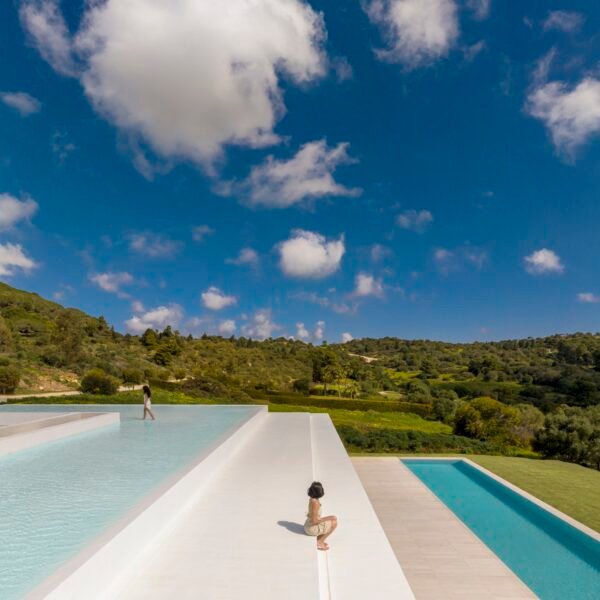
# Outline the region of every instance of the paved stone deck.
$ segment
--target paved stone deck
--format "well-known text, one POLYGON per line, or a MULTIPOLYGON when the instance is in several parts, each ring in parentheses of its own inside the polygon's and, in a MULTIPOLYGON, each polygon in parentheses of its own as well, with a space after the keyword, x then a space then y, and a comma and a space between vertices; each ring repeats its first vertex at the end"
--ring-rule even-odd
POLYGON ((352 461, 365 488, 417 600, 524 600, 536 597, 531 590, 398 459, 390 457, 374 458, 354 457, 352 461))

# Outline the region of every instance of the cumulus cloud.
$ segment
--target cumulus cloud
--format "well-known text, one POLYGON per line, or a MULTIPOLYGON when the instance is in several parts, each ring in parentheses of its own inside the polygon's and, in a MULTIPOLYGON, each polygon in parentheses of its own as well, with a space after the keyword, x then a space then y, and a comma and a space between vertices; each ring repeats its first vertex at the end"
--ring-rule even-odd
POLYGON ((341 341, 342 343, 346 343, 351 341, 354 339, 351 333, 347 332, 343 332, 341 335, 341 341))
POLYGON ((239 185, 234 185, 230 191, 237 191, 246 198, 249 203, 256 206, 260 205, 272 208, 286 208, 301 203, 328 196, 358 196, 362 191, 357 188, 349 188, 336 182, 333 175, 338 166, 357 162, 348 155, 348 143, 340 143, 334 147, 329 147, 324 139, 304 144, 290 160, 278 160, 269 155, 264 163, 253 167, 247 179, 239 185))
POLYGON ((296 338, 302 340, 308 340, 310 337, 310 333, 307 328, 306 328, 304 323, 300 322, 299 322, 297 323, 296 324, 296 338))
POLYGON ((524 257, 525 270, 532 275, 537 275, 550 274, 554 273, 559 274, 564 272, 564 267, 559 256, 552 250, 544 248, 533 252, 531 255, 524 257))
POLYGON ((129 235, 129 246, 132 251, 150 258, 171 258, 179 251, 180 243, 165 237, 162 235, 148 232, 142 233, 134 233, 129 235))
POLYGON ((279 265, 283 273, 289 277, 319 279, 326 277, 334 273, 339 269, 345 250, 345 244, 343 234, 338 240, 327 240, 322 234, 298 229, 293 231, 290 238, 280 243, 277 247, 280 257, 279 265))
POLYGON ((372 274, 361 272, 356 275, 355 280, 355 287, 353 295, 357 297, 365 297, 372 296, 380 298, 384 296, 384 290, 382 280, 374 277, 372 274))
POLYGON ((582 303, 599 303, 600 301, 600 296, 590 292, 585 292, 583 293, 579 293, 577 296, 577 300, 582 303))
POLYGON ((491 0, 466 0, 466 7, 472 12, 473 16, 476 20, 484 20, 489 16, 491 8, 491 0))
POLYGON ((29 221, 34 216, 38 209, 38 205, 33 199, 25 197, 22 201, 7 193, 4 193, 0 195, 0 231, 10 229, 18 223, 22 221, 29 221))
POLYGON ((459 26, 456 0, 373 0, 366 5, 366 11, 371 21, 380 27, 388 48, 376 51, 380 59, 402 64, 406 69, 412 69, 429 64, 447 55, 459 36, 459 26))
POLYGON ((420 233, 424 232, 427 227, 433 220, 433 214, 428 210, 418 210, 411 209, 405 211, 397 216, 396 221, 399 227, 420 233))
POLYGON ((217 311, 236 304, 238 299, 234 296, 225 294, 218 288, 214 286, 211 286, 204 292, 201 295, 202 304, 208 309, 217 311))
POLYGON ((130 296, 122 291, 122 287, 133 283, 134 279, 132 275, 127 272, 107 272, 103 273, 95 273, 89 275, 89 280, 103 290, 107 292, 115 294, 122 298, 127 298, 130 296))
POLYGON ((142 302, 138 300, 133 300, 131 304, 132 311, 135 313, 140 313, 145 312, 145 308, 142 302))
POLYGON ((144 332, 148 329, 154 329, 161 330, 169 325, 174 328, 178 326, 183 316, 183 309, 178 304, 171 304, 167 306, 159 306, 141 314, 135 315, 125 321, 125 325, 128 331, 135 334, 140 334, 144 332))
POLYGON ((380 262, 393 254, 392 250, 388 247, 381 244, 374 244, 370 250, 370 257, 373 262, 380 262))
POLYGON ((57 72, 66 76, 75 76, 77 72, 72 50, 72 41, 64 19, 58 5, 58 0, 27 0, 22 3, 20 10, 20 18, 30 42, 37 48, 41 55, 57 72))
POLYGON ((241 249, 237 257, 228 259, 224 262, 237 266, 242 266, 257 267, 259 263, 259 256, 257 252, 251 248, 247 247, 241 249))
POLYGON ((41 103, 36 98, 25 92, 0 92, 0 100, 6 105, 16 110, 22 116, 26 117, 38 112, 41 108, 41 103))
POLYGON ((321 321, 317 321, 313 335, 313 336, 316 341, 320 341, 324 338, 325 321, 319 320, 321 321))
POLYGON ((526 107, 527 112, 534 117, 541 120, 548 130, 554 145, 559 152, 569 157, 573 157, 577 148, 588 142, 591 138, 600 134, 600 80, 588 76, 573 87, 563 82, 555 81, 534 86, 528 96, 526 107))
POLYGON ((9 277, 14 275, 19 270, 25 272, 29 272, 38 266, 31 258, 26 255, 21 245, 9 243, 4 244, 0 243, 0 276, 4 276, 9 277))
POLYGON ((201 225, 193 228, 192 232, 192 236, 193 240, 200 243, 204 241, 206 237, 215 233, 215 230, 207 225, 201 225))
POLYGON ((437 268, 442 274, 447 275, 452 272, 461 270, 467 267, 473 267, 480 270, 488 260, 488 253, 482 249, 468 245, 464 245, 451 250, 446 248, 439 248, 435 249, 433 256, 434 261, 437 268))
POLYGON ((339 57, 334 57, 331 61, 331 65, 336 75, 337 80, 339 83, 350 80, 354 77, 353 69, 347 58, 342 56, 337 56, 339 57))
POLYGON ((236 321, 229 319, 228 320, 224 320, 219 323, 218 330, 219 333, 224 336, 230 336, 234 334, 236 330, 236 321))
POLYGON ((274 322, 272 319, 270 310, 264 309, 256 312, 249 323, 245 324, 242 328, 242 334, 250 338, 263 339, 271 337, 274 332, 281 329, 281 326, 274 322))
POLYGON ((326 74, 327 60, 322 48, 326 34, 322 16, 302 0, 229 0, 222 2, 207 0, 180 0, 176 3, 151 0, 87 2, 77 34, 70 37, 55 0, 28 0, 21 11, 23 25, 44 58, 58 71, 67 74, 77 73, 87 96, 97 111, 127 134, 145 142, 159 157, 190 160, 208 167, 220 156, 225 144, 259 147, 278 142, 274 127, 285 111, 280 79, 284 77, 295 84, 306 84, 326 74))
POLYGON ((556 30, 568 33, 573 33, 580 30, 585 21, 585 17, 580 13, 573 11, 561 10, 549 11, 547 18, 543 21, 542 26, 545 31, 556 30))

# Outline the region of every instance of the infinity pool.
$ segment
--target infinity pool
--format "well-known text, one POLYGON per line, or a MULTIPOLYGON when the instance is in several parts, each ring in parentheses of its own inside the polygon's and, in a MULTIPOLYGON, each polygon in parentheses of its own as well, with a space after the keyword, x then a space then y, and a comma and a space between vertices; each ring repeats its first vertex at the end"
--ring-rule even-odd
POLYGON ((234 406, 176 406, 154 405, 157 421, 142 421, 140 406, 116 405, 105 406, 75 405, 51 406, 12 405, 0 407, 0 412, 26 412, 119 411, 122 423, 40 446, 0 458, 0 599, 7 600, 22 598, 67 560, 74 556, 99 534, 106 530, 146 496, 193 463, 198 456, 212 445, 225 438, 256 411, 254 407, 234 406))
POLYGON ((407 460, 402 461, 447 506, 524 581, 541 600, 600 600, 600 543, 462 460, 407 460))

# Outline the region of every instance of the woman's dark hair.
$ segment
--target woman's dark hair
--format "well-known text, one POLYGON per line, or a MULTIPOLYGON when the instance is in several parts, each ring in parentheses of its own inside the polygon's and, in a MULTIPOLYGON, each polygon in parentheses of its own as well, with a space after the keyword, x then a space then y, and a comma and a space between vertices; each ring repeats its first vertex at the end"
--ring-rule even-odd
POLYGON ((149 386, 144 384, 143 389, 144 394, 148 396, 149 397, 151 397, 151 391, 149 386))
POLYGON ((313 482, 308 490, 308 496, 314 499, 318 499, 324 496, 324 490, 322 484, 319 482, 313 482))

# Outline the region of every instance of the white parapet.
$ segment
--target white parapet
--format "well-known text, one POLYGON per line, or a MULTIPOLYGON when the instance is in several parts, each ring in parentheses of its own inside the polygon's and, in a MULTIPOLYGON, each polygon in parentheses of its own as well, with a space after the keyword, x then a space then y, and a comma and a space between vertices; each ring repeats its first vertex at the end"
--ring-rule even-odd
POLYGON ((0 415, 0 457, 43 444, 111 425, 117 425, 120 421, 119 412, 97 413, 84 412, 58 413, 11 412, 0 415))

